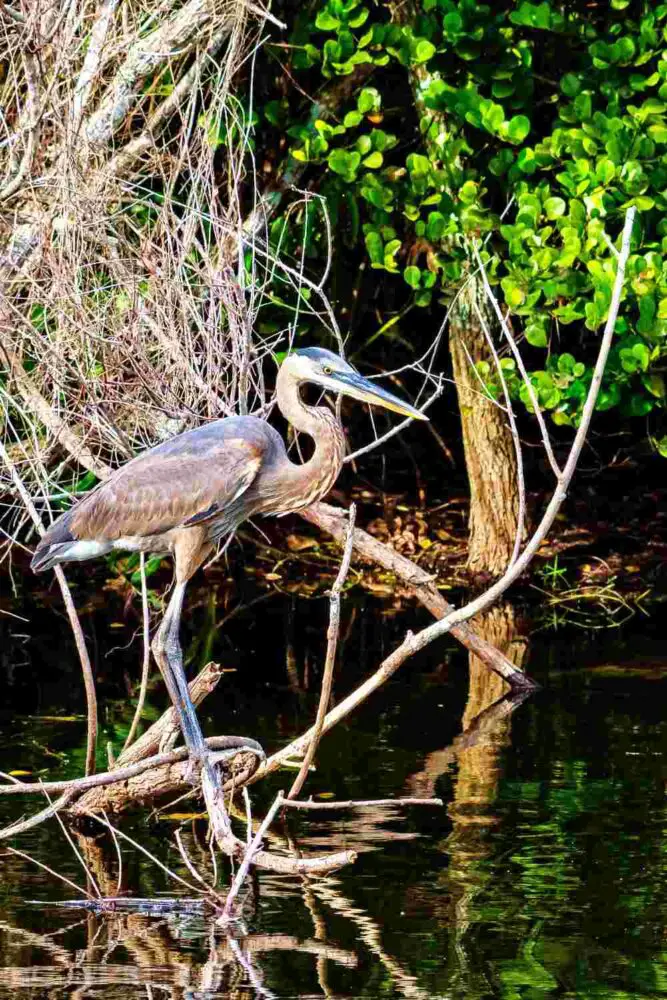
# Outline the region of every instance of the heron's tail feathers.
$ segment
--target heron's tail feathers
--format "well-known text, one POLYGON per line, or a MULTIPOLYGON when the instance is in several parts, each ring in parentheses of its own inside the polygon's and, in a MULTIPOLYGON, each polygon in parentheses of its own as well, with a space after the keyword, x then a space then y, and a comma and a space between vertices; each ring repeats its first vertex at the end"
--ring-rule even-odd
POLYGON ((72 546, 66 544, 44 546, 41 542, 31 559, 31 569, 36 573, 51 569, 62 561, 66 561, 65 555, 65 551, 72 546))
POLYGON ((71 510, 61 515, 48 529, 38 544, 31 562, 31 567, 34 572, 39 572, 51 568, 61 561, 65 561, 65 552, 76 540, 70 529, 70 524, 72 516, 71 510))

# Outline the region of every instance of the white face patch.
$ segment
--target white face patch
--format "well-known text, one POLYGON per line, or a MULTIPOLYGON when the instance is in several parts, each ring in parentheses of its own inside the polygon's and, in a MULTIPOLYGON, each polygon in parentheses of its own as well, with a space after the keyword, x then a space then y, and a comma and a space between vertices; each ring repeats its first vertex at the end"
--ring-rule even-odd
MULTIPOLYGON (((321 363, 314 364, 311 359, 303 355, 293 354, 288 357, 287 361, 291 373, 301 382, 311 382, 335 393, 347 392, 345 388, 334 377, 329 377, 322 371, 322 367, 327 367, 327 362, 325 358, 321 363)), ((337 364, 345 365, 340 359, 334 359, 330 366, 334 373, 337 369, 337 364)))

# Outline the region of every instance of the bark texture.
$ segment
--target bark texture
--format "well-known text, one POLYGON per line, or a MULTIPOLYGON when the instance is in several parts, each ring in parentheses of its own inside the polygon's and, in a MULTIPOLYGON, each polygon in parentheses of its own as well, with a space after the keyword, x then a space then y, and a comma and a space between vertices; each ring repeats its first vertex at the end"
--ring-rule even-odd
POLYGON ((482 386, 471 364, 484 359, 494 364, 485 336, 473 307, 475 298, 487 321, 487 327, 493 330, 493 320, 480 282, 473 278, 454 306, 450 320, 449 341, 454 380, 456 384, 466 465, 470 492, 468 569, 476 575, 499 577, 508 566, 513 550, 518 519, 517 462, 512 436, 504 412, 483 394, 482 386))

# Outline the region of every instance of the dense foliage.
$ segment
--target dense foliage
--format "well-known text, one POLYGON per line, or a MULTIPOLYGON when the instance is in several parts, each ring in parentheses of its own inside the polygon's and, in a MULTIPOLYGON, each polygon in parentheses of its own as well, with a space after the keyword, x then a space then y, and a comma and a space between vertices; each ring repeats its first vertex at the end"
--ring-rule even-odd
MULTIPOLYGON (((617 408, 622 417, 652 416, 648 425, 653 444, 667 457, 667 437, 660 417, 665 405, 664 361, 667 320, 667 5, 616 0, 602 4, 510 3, 487 5, 470 0, 424 0, 417 6, 377 6, 358 0, 320 0, 299 14, 291 38, 289 71, 300 90, 264 103, 261 117, 267 149, 278 128, 288 134, 287 176, 305 168, 308 185, 327 197, 339 256, 361 248, 379 280, 399 282, 404 292, 382 332, 396 334, 402 318, 418 309, 433 309, 439 319, 472 269, 471 243, 479 245, 500 298, 532 348, 533 381, 542 405, 559 424, 575 424, 590 378, 590 363, 609 305, 615 266, 613 245, 628 205, 640 210, 615 346, 597 408, 617 408), (362 81, 332 109, 326 93, 336 95, 336 81, 354 75, 362 81), (304 92, 318 95, 314 105, 299 95, 304 92)), ((295 246, 303 235, 287 212, 274 221, 273 238, 284 241, 290 225, 295 246)), ((308 255, 324 253, 323 227, 311 223, 305 234, 308 255)), ((530 405, 509 357, 503 361, 511 388, 530 405)), ((483 361, 479 371, 495 392, 494 374, 483 361)))

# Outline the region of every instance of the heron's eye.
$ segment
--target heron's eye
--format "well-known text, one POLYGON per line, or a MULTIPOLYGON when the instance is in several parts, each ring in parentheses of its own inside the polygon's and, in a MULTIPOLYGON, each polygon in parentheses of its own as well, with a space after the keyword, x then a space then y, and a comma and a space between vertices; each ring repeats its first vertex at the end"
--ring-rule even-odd
POLYGON ((324 374, 328 376, 333 374, 333 372, 332 368, 328 366, 324 366, 322 369, 323 373, 324 374))

